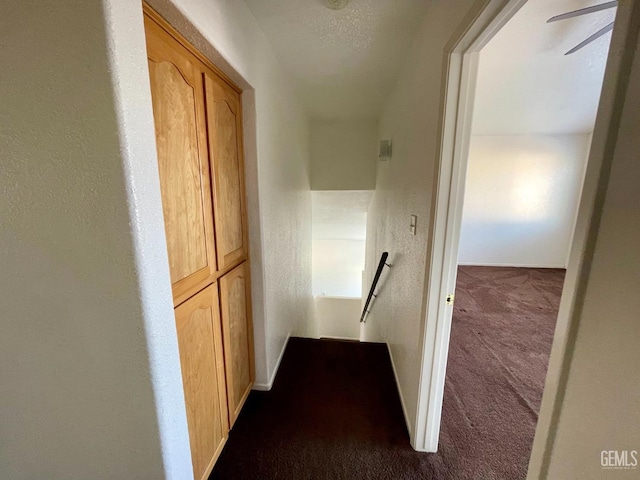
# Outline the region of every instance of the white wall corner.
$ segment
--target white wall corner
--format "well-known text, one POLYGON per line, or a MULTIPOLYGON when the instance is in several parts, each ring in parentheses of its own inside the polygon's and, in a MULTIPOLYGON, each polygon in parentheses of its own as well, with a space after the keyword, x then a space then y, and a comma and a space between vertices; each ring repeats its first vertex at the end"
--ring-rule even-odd
POLYGON ((249 231, 250 264, 251 278, 252 311, 254 334, 254 355, 257 360, 255 364, 257 381, 266 382, 269 376, 268 371, 268 360, 266 340, 266 327, 267 311, 265 285, 264 258, 264 241, 261 205, 257 139, 256 94, 254 89, 243 90, 242 96, 245 169, 247 212, 249 231))
POLYGON ((282 360, 288 344, 291 334, 289 334, 286 339, 280 353, 273 371, 269 378, 268 382, 258 382, 254 383, 252 389, 258 391, 270 391, 272 387, 276 377, 282 360))
POLYGON ((157 160, 156 145, 142 11, 139 4, 124 0, 103 0, 111 77, 114 93, 121 151, 134 248, 135 260, 149 360, 149 369, 154 392, 159 433, 166 479, 193 479, 191 455, 171 289, 157 160))

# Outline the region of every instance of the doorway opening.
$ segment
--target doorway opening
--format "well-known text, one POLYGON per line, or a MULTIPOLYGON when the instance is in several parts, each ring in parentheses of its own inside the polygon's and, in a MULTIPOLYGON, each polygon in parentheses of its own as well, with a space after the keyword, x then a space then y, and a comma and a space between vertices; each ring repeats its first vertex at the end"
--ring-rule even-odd
MULTIPOLYGON (((599 3, 586 1, 495 0, 473 12, 469 25, 447 48, 447 76, 444 83, 442 141, 432 228, 435 234, 429 252, 431 261, 426 290, 422 367, 414 448, 435 453, 446 435, 443 417, 443 398, 450 389, 448 403, 464 410, 463 386, 455 384, 456 369, 446 370, 451 346, 471 350, 471 344, 455 344, 456 315, 467 314, 480 324, 460 325, 496 365, 521 407, 534 419, 526 440, 520 443, 520 468, 516 478, 526 475, 533 434, 537 430, 534 452, 538 471, 550 428, 561 369, 566 369, 567 335, 576 285, 581 266, 596 187, 597 178, 613 116, 609 108, 621 59, 608 57, 609 36, 603 35, 571 56, 563 55, 593 32, 613 21, 616 9, 600 10, 601 17, 578 14, 565 23, 546 24, 549 17, 599 3), (500 331, 493 340, 483 338, 492 325, 482 322, 483 308, 493 316, 509 309, 520 321, 529 307, 531 323, 523 322, 520 334, 508 338, 500 331), (510 52, 490 52, 512 29, 517 38, 506 41, 510 52), (446 300, 455 290, 460 267, 460 285, 454 307, 446 300), (486 92, 483 100, 482 66, 494 70, 484 85, 486 92), (545 71, 537 57, 550 57, 559 56, 545 71), (548 325, 544 328, 534 328, 542 309, 548 325), (520 299, 519 311, 510 295, 528 289, 520 299), (485 292, 492 282, 497 289, 493 300, 485 292), (550 83, 561 80, 564 90, 559 92, 550 83), (492 273, 501 273, 491 281, 479 277, 492 273), (552 339, 553 345, 548 377, 546 371, 552 339), (573 65, 576 69, 568 74, 559 71, 573 65), (543 385, 546 401, 539 407, 543 385), (522 386, 518 380, 538 379, 522 386), (472 294, 474 282, 481 287, 472 294), (598 58, 594 69, 594 47, 598 58), (527 31, 536 38, 526 38, 527 31)), ((470 404, 479 409, 487 405, 494 409, 481 411, 486 428, 500 428, 504 406, 474 398, 470 404)), ((480 427, 467 415, 451 415, 471 429, 480 427)), ((508 449, 513 441, 504 430, 501 448, 508 449)), ((466 358, 467 371, 484 364, 466 358)), ((506 329, 515 326, 504 318, 497 325, 506 329)), ((629 20, 627 12, 615 21, 626 26, 629 20)), ((483 437, 481 432, 468 430, 461 435, 483 437)), ((487 391, 488 379, 474 385, 487 391)), ((481 450, 485 456, 486 438, 481 450)), ((624 42, 624 31, 617 42, 624 42)))
POLYGON ((560 302, 609 47, 610 35, 605 35, 571 55, 564 55, 577 43, 614 20, 615 8, 555 23, 545 23, 549 19, 584 5, 573 0, 529 0, 478 53, 478 58, 458 252, 458 263, 442 411, 440 447, 450 443, 478 470, 503 478, 525 478, 536 428, 560 302))

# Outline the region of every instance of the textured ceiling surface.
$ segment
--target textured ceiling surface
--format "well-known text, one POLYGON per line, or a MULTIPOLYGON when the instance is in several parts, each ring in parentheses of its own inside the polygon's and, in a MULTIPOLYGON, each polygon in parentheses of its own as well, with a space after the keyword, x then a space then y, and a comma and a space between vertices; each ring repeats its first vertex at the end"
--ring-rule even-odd
POLYGON ((522 8, 497 34, 480 53, 480 63, 472 132, 479 135, 542 134, 586 133, 593 130, 611 35, 607 34, 574 54, 565 57, 566 52, 614 19, 615 9, 608 10, 547 24, 547 18, 569 11, 602 3, 606 0, 530 0, 522 8))
POLYGON ((410 47, 430 0, 351 0, 343 10, 329 10, 323 0, 245 0, 264 32, 280 63, 293 77, 307 113, 313 118, 372 118, 378 116, 405 56, 404 51, 410 47))

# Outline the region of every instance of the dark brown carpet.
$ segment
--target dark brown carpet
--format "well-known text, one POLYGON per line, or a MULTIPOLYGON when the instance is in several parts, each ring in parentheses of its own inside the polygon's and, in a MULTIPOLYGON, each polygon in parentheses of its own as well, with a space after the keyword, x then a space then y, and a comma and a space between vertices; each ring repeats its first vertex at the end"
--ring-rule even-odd
POLYGON ((411 450, 386 345, 380 344, 291 338, 271 392, 252 392, 230 435, 228 442, 210 478, 215 479, 318 479, 414 479, 428 459, 411 450))
POLYGON ((483 269, 479 267, 462 267, 460 273, 445 395, 440 450, 438 454, 417 453, 411 448, 386 346, 377 344, 291 338, 271 392, 252 392, 209 479, 261 479, 439 479, 524 479, 539 403, 564 271, 520 269, 483 269))

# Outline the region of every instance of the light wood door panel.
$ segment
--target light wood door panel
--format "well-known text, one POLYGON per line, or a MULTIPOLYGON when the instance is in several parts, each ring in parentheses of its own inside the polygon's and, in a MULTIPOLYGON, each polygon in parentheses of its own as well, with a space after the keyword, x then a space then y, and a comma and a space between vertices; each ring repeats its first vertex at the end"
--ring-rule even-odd
POLYGON ((248 240, 244 176, 241 92, 154 11, 145 5, 145 25, 163 207, 180 354, 194 473, 196 479, 207 478, 226 440, 230 426, 234 423, 249 394, 255 377, 248 254, 248 240))
POLYGON ((149 66, 164 217, 171 277, 175 306, 206 285, 206 281, 216 273, 216 263, 211 192, 204 111, 203 83, 198 60, 156 24, 145 16, 149 66))
POLYGON ((239 94, 218 77, 205 73, 206 108, 209 145, 209 155, 213 180, 214 204, 218 268, 222 271, 239 263, 247 258, 247 239, 242 137, 241 104, 239 94))
POLYGON ((184 391, 193 467, 195 479, 207 478, 226 441, 229 428, 228 419, 223 349, 217 284, 214 283, 176 308, 175 313, 184 391))
POLYGON ((219 279, 220 294, 226 369, 228 404, 230 426, 234 423, 252 387, 254 378, 253 339, 250 304, 250 283, 248 267, 246 261, 219 279))

